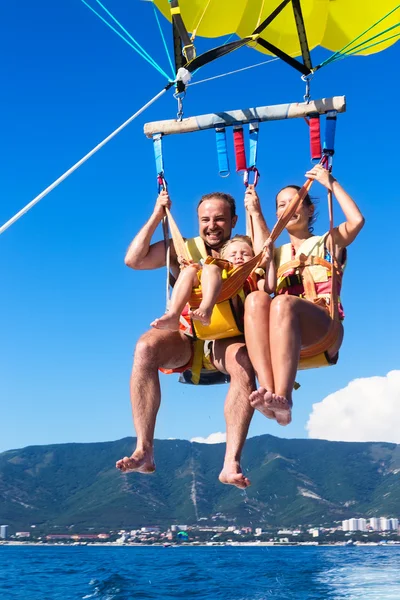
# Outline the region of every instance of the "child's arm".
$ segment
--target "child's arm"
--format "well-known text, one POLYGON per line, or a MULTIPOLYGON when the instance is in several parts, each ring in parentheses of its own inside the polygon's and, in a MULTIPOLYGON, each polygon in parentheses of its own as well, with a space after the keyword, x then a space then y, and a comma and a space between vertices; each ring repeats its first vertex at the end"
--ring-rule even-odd
POLYGON ((275 265, 273 259, 273 245, 272 241, 269 237, 265 243, 263 248, 264 254, 264 263, 263 267, 265 270, 264 291, 269 294, 275 293, 276 289, 276 270, 275 265))
MULTIPOLYGON (((149 219, 132 241, 127 251, 125 258, 125 264, 130 267, 137 270, 154 269, 165 266, 165 245, 163 240, 151 245, 152 237, 157 227, 165 215, 165 207, 170 208, 171 203, 167 190, 162 190, 158 197, 152 214, 149 219)), ((176 263, 176 254, 172 243, 171 245, 171 259, 172 263, 176 263)))

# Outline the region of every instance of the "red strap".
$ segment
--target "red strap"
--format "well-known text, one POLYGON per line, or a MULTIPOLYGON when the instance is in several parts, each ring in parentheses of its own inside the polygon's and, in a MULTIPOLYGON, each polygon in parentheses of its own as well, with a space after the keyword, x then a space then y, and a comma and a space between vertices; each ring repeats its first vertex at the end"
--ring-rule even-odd
POLYGON ((312 116, 309 118, 310 136, 310 140, 311 160, 317 160, 321 159, 322 153, 321 147, 320 126, 320 119, 319 115, 317 116, 312 116))
POLYGON ((234 143, 235 154, 236 164, 236 172, 245 171, 247 168, 246 156, 245 149, 244 136, 244 132, 242 127, 238 127, 233 129, 234 143))

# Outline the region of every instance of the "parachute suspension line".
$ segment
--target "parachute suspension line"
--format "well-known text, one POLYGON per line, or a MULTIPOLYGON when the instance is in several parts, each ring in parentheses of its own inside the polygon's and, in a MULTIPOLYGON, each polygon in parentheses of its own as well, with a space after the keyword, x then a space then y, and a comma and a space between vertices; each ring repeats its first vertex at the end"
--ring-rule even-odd
POLYGON ((261 21, 261 16, 263 12, 264 8, 265 0, 262 0, 262 4, 260 10, 259 16, 258 18, 256 27, 258 27, 260 25, 261 21))
POLYGON ((208 0, 208 1, 200 17, 198 22, 193 31, 192 34, 191 38, 190 38, 193 43, 195 39, 197 34, 197 31, 200 25, 203 20, 206 13, 210 5, 212 0, 208 0))
POLYGON ((165 51, 170 65, 173 76, 172 78, 175 79, 174 67, 173 64, 168 48, 165 37, 158 15, 157 11, 154 5, 153 4, 153 8, 155 17, 159 30, 162 40, 165 51))
MULTIPOLYGON (((342 58, 346 54, 345 51, 349 48, 348 52, 351 53, 352 49, 351 47, 353 43, 357 41, 391 15, 400 8, 400 3, 397 6, 386 14, 380 19, 369 27, 350 42, 343 47, 338 51, 334 53, 327 59, 317 66, 315 70, 323 67, 332 62, 338 58, 342 58)), ((377 36, 379 36, 394 28, 393 27, 387 29, 377 36)), ((364 41, 367 43, 375 38, 370 38, 364 41)), ((395 28, 398 24, 394 26, 395 28)))
POLYGON ((254 68, 268 64, 276 61, 280 59, 274 58, 269 60, 265 61, 249 66, 225 73, 208 78, 195 82, 188 84, 188 86, 187 87, 211 81, 216 79, 235 74, 254 68))
POLYGON ((90 10, 105 24, 113 31, 139 55, 169 81, 170 81, 170 78, 165 72, 147 52, 135 39, 131 34, 129 34, 111 13, 103 6, 99 0, 95 0, 103 9, 119 26, 130 39, 130 41, 89 4, 84 0, 80 1, 90 10))
POLYGON ((0 235, 26 213, 36 204, 55 188, 92 156, 142 113, 155 102, 168 90, 172 87, 173 83, 171 82, 155 96, 144 105, 135 113, 121 125, 81 159, 56 180, 15 215, 2 226, 0 228, 0 235))
POLYGON ((383 43, 384 42, 394 38, 399 37, 400 32, 394 35, 366 46, 365 45, 377 38, 378 38, 392 30, 396 28, 400 27, 400 23, 398 23, 370 38, 348 50, 338 57, 336 57, 330 62, 335 62, 339 59, 354 55, 369 48, 383 43))
MULTIPOLYGON (((383 39, 379 41, 369 45, 362 48, 363 51, 383 43, 391 40, 400 36, 400 32, 396 34, 383 39)), ((334 61, 342 59, 340 58, 345 58, 349 56, 352 56, 359 53, 361 51, 359 50, 358 50, 354 52, 349 52, 342 56, 335 59, 336 60, 334 61)))

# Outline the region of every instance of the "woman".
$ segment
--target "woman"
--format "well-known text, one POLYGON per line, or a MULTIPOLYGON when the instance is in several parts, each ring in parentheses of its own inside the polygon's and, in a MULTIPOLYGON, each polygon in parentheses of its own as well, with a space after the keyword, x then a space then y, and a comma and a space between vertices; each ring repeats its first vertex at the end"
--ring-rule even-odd
MULTIPOLYGON (((328 233, 323 236, 313 236, 314 206, 308 194, 286 227, 291 243, 275 250, 274 261, 278 276, 277 290, 267 290, 276 293, 274 298, 260 291, 250 294, 246 300, 245 317, 245 332, 247 349, 261 387, 250 395, 251 405, 269 418, 275 418, 280 425, 287 425, 291 422, 292 392, 301 351, 311 347, 327 337, 335 324, 335 334, 331 344, 326 348, 325 357, 334 364, 343 339, 343 327, 341 321, 344 316, 340 302, 338 306, 338 318, 334 324, 329 311, 331 296, 331 283, 330 270, 318 265, 320 271, 315 278, 315 268, 308 269, 307 276, 312 272, 317 297, 312 301, 303 298, 306 279, 301 276, 307 269, 284 269, 292 259, 308 260, 308 265, 314 262, 310 257, 323 257, 320 262, 331 261, 332 252, 341 272, 345 262, 346 249, 354 240, 364 225, 364 218, 355 203, 333 176, 322 165, 317 165, 306 173, 306 177, 320 182, 328 191, 334 194, 347 220, 332 230, 332 236, 328 233)), ((298 191, 297 186, 288 186, 279 191, 276 200, 278 219, 298 191)), ((342 278, 339 272, 338 288, 342 278)))

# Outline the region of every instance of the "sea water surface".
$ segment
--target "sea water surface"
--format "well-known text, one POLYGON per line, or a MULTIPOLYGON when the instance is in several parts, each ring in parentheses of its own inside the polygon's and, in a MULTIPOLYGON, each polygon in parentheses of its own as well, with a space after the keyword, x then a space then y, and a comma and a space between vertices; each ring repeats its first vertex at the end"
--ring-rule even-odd
POLYGON ((143 599, 266 600, 273 598, 277 600, 400 600, 400 548, 390 547, 169 547, 84 547, 0 546, 0 600, 120 600, 143 599))

